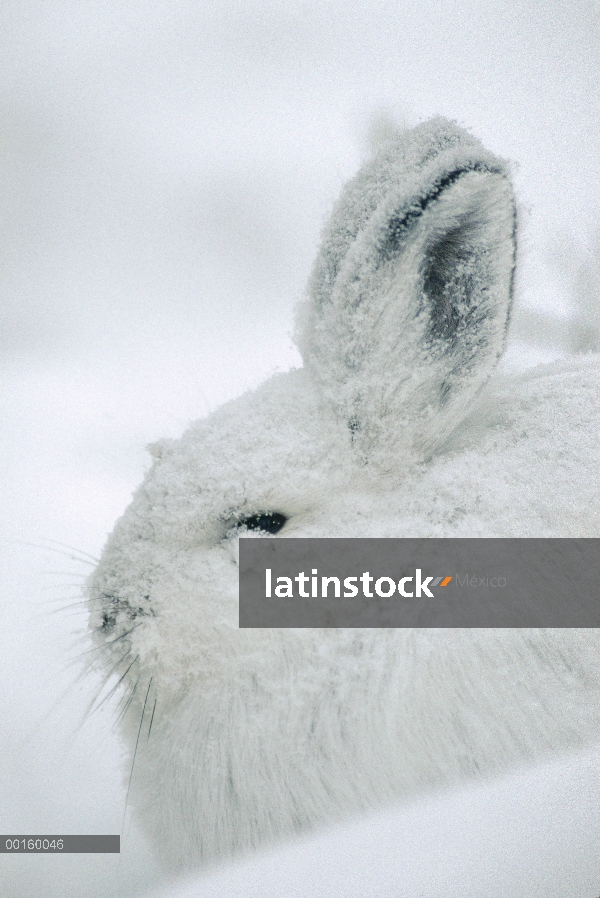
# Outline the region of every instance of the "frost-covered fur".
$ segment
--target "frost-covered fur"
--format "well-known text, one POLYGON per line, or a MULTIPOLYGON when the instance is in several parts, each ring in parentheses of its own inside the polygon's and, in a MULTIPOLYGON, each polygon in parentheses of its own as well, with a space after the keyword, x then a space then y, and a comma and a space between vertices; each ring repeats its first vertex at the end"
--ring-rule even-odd
POLYGON ((238 630, 238 536, 262 534, 245 526, 277 512, 287 520, 275 538, 329 536, 598 536, 600 529, 598 506, 598 358, 591 357, 536 370, 518 378, 486 382, 503 348, 511 301, 515 251, 515 210, 507 168, 461 128, 437 118, 387 143, 346 188, 326 230, 298 327, 305 368, 278 376, 196 424, 179 440, 155 445, 156 462, 113 532, 90 586, 91 626, 106 666, 124 682, 122 730, 135 760, 129 802, 166 864, 175 867, 210 861, 445 783, 483 775, 596 737, 600 708, 600 663, 595 630, 238 630))

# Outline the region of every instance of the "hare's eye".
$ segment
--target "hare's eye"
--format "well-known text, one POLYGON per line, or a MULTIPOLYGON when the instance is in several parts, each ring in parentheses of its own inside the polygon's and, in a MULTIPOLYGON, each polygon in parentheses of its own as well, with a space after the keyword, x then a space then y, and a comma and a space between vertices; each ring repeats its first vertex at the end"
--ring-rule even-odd
POLYGON ((274 512, 262 513, 241 518, 238 523, 238 527, 244 527, 249 530, 259 530, 274 534, 280 531, 288 519, 283 514, 274 512))

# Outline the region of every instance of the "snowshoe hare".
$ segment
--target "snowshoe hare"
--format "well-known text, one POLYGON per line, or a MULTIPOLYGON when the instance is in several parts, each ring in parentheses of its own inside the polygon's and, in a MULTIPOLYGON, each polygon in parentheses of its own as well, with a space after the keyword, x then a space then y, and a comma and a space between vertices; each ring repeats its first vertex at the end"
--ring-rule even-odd
POLYGON ((488 774, 595 739, 600 716, 600 660, 596 630, 382 630, 238 629, 238 536, 276 537, 599 536, 597 432, 600 424, 598 358, 587 357, 534 370, 512 379, 488 378, 502 352, 511 308, 516 248, 516 211, 507 165, 458 126, 438 117, 386 143, 346 187, 327 226, 297 327, 305 367, 275 377, 193 426, 179 441, 164 441, 151 447, 156 461, 110 538, 89 587, 92 632, 103 667, 122 683, 121 728, 130 750, 130 804, 165 863, 174 868, 214 861, 442 784, 488 774))

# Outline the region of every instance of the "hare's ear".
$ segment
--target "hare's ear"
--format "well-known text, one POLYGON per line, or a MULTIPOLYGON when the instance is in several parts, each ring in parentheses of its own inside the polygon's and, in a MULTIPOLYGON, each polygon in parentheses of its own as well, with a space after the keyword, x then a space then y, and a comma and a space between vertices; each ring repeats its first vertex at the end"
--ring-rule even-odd
POLYGON ((367 458, 378 456, 384 464, 408 454, 424 457, 433 451, 459 422, 503 351, 511 303, 515 253, 515 204, 506 165, 485 151, 481 144, 456 125, 437 118, 387 143, 346 188, 330 220, 313 273, 299 341, 305 362, 318 376, 324 391, 351 428, 355 445, 367 458))

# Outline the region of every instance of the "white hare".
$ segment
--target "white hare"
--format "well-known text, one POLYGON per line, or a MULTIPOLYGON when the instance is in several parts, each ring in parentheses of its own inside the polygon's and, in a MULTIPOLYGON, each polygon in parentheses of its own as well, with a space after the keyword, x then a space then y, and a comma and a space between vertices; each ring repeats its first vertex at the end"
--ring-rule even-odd
POLYGON ((439 785, 487 774, 595 739, 600 716, 600 657, 595 630, 238 630, 238 535, 275 537, 370 536, 599 536, 597 431, 600 424, 598 358, 589 357, 486 383, 502 351, 511 307, 517 216, 507 166, 457 125, 437 118, 389 141, 346 187, 327 226, 297 330, 305 367, 277 376, 193 426, 181 439, 154 445, 155 463, 111 536, 89 587, 92 631, 105 669, 123 681, 121 730, 130 749, 130 804, 166 865, 175 868, 214 861, 439 785))

